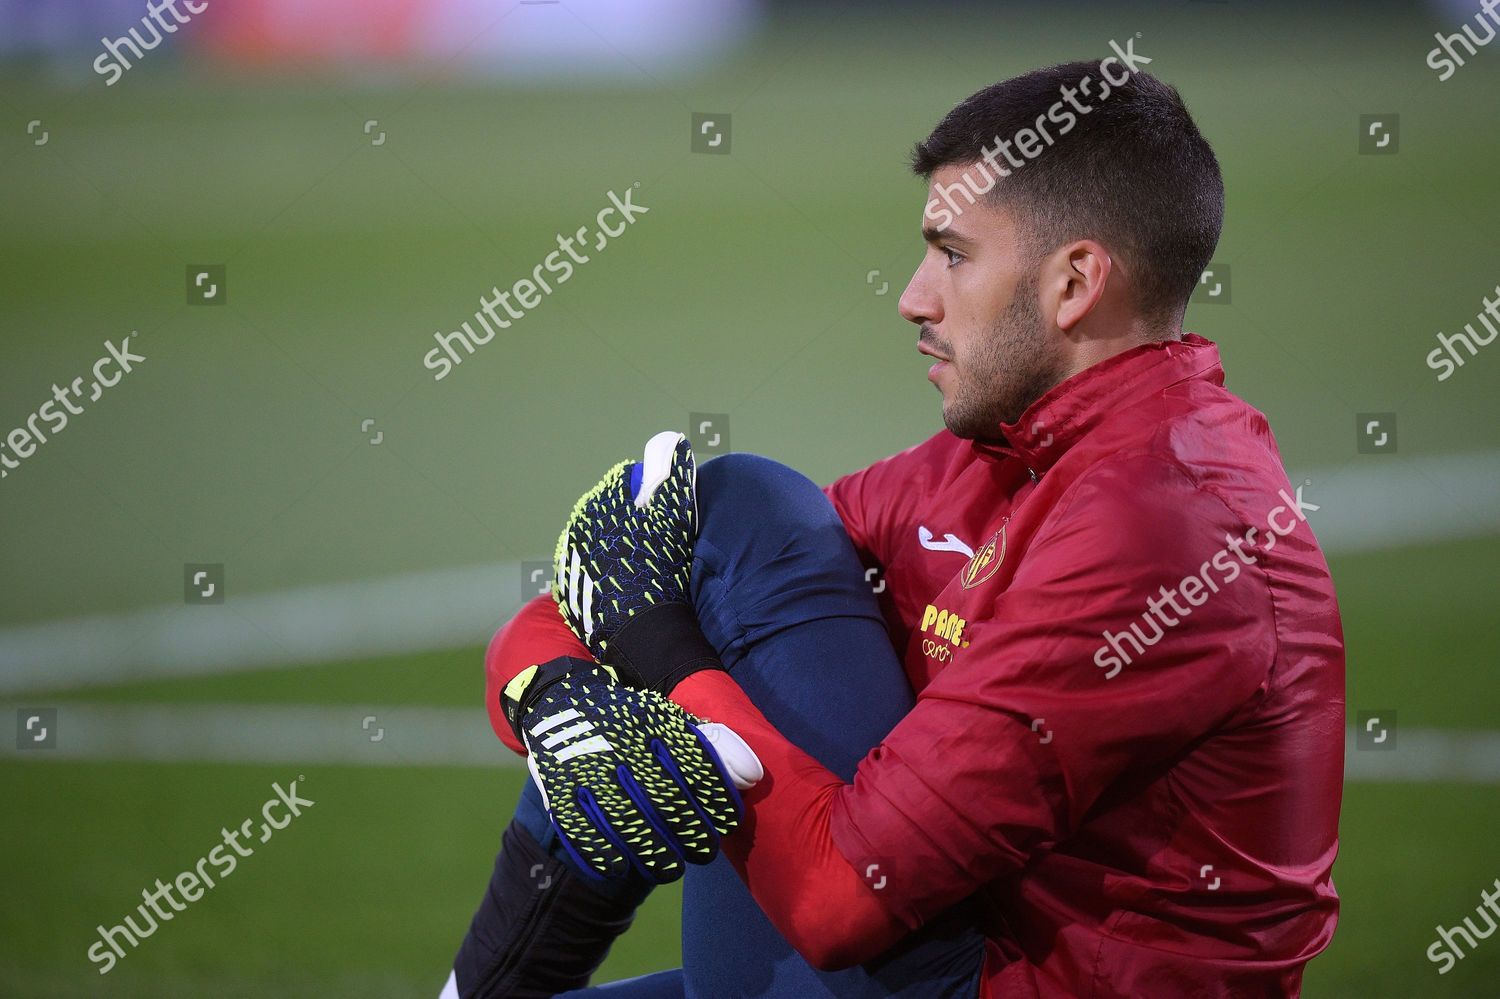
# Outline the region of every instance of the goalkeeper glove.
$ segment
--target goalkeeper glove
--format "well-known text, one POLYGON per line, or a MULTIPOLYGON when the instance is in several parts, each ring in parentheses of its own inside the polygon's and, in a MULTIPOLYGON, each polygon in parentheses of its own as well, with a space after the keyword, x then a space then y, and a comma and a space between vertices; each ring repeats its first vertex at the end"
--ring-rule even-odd
POLYGON ((696 505, 696 469, 691 447, 684 435, 667 430, 647 441, 642 462, 620 462, 578 501, 557 543, 554 595, 565 621, 598 659, 615 666, 622 680, 632 686, 668 692, 686 675, 704 668, 722 668, 715 649, 703 638, 690 602, 689 578, 699 520, 696 505))
POLYGON ((742 805, 737 789, 751 786, 763 776, 760 762, 748 745, 727 727, 698 720, 660 694, 618 685, 609 667, 565 657, 523 671, 507 685, 501 697, 505 713, 528 752, 528 765, 566 848, 580 869, 607 877, 623 877, 632 865, 652 880, 665 884, 682 876, 686 862, 705 864, 717 854, 719 836, 731 832, 740 822, 742 805))

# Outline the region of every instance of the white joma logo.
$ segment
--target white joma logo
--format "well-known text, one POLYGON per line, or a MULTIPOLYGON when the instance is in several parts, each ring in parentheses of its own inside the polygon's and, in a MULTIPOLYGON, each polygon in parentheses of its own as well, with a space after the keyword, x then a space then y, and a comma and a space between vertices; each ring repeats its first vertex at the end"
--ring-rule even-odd
POLYGON ((612 744, 602 735, 588 735, 595 728, 591 722, 584 720, 578 710, 570 708, 541 720, 528 731, 535 738, 541 739, 542 748, 550 749, 563 746, 554 757, 559 763, 577 756, 612 750, 612 744))
POLYGON ((972 558, 974 553, 971 547, 951 533, 945 533, 943 541, 934 541, 934 534, 925 526, 919 524, 918 535, 920 544, 925 549, 933 551, 945 551, 963 554, 965 557, 972 558))

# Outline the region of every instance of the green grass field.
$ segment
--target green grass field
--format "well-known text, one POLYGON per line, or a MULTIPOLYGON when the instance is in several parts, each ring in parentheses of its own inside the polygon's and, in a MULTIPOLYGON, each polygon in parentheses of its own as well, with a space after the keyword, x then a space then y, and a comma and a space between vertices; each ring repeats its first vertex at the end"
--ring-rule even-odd
MULTIPOLYGON (((183 562, 225 562, 231 595, 545 554, 570 503, 603 467, 692 411, 730 414, 734 449, 769 453, 823 482, 926 437, 940 417, 895 299, 918 255, 922 186, 904 170, 906 151, 954 102, 983 85, 1041 63, 1106 55, 1108 40, 1136 35, 1157 73, 1180 87, 1225 166, 1229 219, 1217 258, 1234 268, 1232 304, 1193 308, 1188 326, 1221 342, 1231 386, 1270 416, 1290 468, 1324 468, 1378 458, 1355 453, 1354 413, 1396 411, 1402 457, 1495 449, 1500 346, 1439 384, 1423 361, 1437 331, 1458 329, 1495 290, 1500 50, 1484 53, 1444 85, 1422 63, 1436 25, 1414 17, 1192 3, 1001 17, 968 11, 779 17, 734 58, 699 76, 537 89, 421 77, 398 85, 220 79, 162 59, 106 91, 96 79, 59 86, 0 68, 0 433, 11 428, 127 331, 147 361, 0 483, 1 627, 180 602, 183 562), (635 181, 650 213, 510 331, 435 384, 420 364, 435 331, 455 329, 490 287, 527 275, 554 243, 635 181), (733 155, 693 156, 686 135, 691 111, 733 112, 733 155), (184 306, 185 265, 226 263, 230 303, 219 310, 184 306), (1358 115, 1396 112, 1403 125, 1398 156, 1357 155, 1358 115), (379 118, 389 141, 372 148, 360 125, 379 118), (24 139, 35 117, 52 131, 44 148, 24 139), (381 447, 366 445, 365 418, 383 430, 381 447)), ((495 769, 57 761, 40 752, 0 758, 0 996, 435 996, 477 899, 523 775, 497 748, 495 769), (101 980, 85 955, 96 924, 117 922, 152 881, 187 868, 282 783, 301 774, 315 806, 101 980)), ((1336 941, 1307 971, 1307 996, 1486 996, 1500 979, 1500 943, 1487 943, 1442 978, 1423 955, 1437 925, 1459 923, 1500 873, 1500 796, 1493 785, 1356 783, 1347 787, 1337 882, 1345 905, 1336 941)), ((1403 728, 1499 729, 1497 536, 1331 557, 1346 618, 1350 710, 1397 708, 1403 728)), ((468 645, 418 654, 2 695, 7 702, 168 704, 478 705, 481 634, 468 645)), ((656 894, 600 976, 604 980, 677 963, 677 891, 656 894)))

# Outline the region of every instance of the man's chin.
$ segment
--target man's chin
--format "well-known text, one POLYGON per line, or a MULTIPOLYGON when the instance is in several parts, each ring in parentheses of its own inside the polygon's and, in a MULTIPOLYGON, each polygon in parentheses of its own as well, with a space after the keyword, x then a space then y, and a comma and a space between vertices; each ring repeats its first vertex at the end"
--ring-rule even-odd
POLYGON ((945 403, 942 414, 944 423, 949 432, 960 439, 971 440, 978 438, 981 434, 971 419, 966 419, 960 414, 955 414, 950 407, 945 403))
POLYGON ((1000 425, 1005 421, 1002 415, 992 412, 982 413, 953 404, 945 396, 942 414, 945 427, 955 436, 961 439, 1003 443, 1005 439, 1000 425))

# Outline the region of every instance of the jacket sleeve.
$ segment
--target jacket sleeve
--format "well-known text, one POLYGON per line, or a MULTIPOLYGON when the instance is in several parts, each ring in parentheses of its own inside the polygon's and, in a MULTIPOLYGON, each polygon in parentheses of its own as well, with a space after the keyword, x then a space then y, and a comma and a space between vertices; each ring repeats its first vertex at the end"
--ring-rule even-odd
POLYGON ((485 662, 486 683, 485 688, 486 706, 493 729, 502 742, 517 753, 525 754, 504 715, 499 699, 506 683, 525 668, 562 656, 571 656, 592 661, 592 654, 574 635, 550 596, 543 595, 526 602, 510 621, 499 629, 488 646, 485 662))
POLYGON ((770 918, 805 958, 829 967, 869 960, 910 929, 1069 837, 1095 802, 1121 777, 1163 763, 1249 705, 1268 682, 1276 645, 1269 591, 1258 564, 1226 552, 1226 531, 1240 537, 1246 526, 1169 464, 1143 472, 1137 458, 1133 468, 1117 458, 1088 473, 1040 527, 1010 585, 995 600, 993 615, 970 626, 969 643, 921 694, 915 707, 862 763, 848 786, 783 740, 759 715, 722 689, 728 677, 709 677, 681 699, 685 706, 739 730, 765 763, 768 779, 746 796, 752 822, 725 841, 725 850, 770 918), (1114 669, 1107 637, 1143 626, 1150 600, 1176 621, 1129 663, 1114 669), (1188 612, 1180 615, 1163 599, 1162 588, 1184 593, 1189 576, 1212 580, 1217 589, 1191 587, 1196 603, 1177 597, 1188 612))

